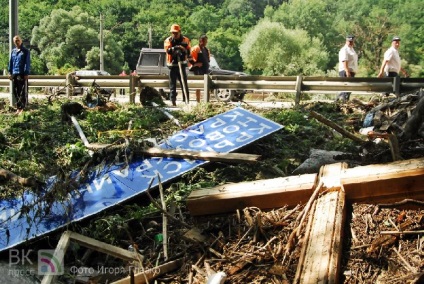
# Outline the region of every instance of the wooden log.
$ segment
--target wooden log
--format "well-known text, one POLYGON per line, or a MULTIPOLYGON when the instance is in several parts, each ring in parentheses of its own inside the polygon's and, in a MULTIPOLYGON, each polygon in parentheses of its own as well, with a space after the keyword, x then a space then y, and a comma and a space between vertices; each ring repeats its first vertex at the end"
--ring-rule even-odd
POLYGON ((319 178, 323 185, 321 191, 326 192, 315 201, 314 206, 310 214, 297 270, 294 283, 337 283, 339 278, 340 267, 342 252, 342 239, 345 216, 345 195, 340 182, 340 171, 347 165, 339 163, 326 166, 323 169, 323 176, 319 178))
POLYGON ((319 114, 313 111, 310 112, 310 113, 312 117, 313 117, 319 121, 332 128, 338 132, 345 137, 350 139, 356 142, 362 143, 366 142, 365 141, 351 133, 342 128, 342 127, 331 121, 319 114))
POLYGON ((247 207, 253 206, 261 208, 271 208, 282 207, 286 205, 293 206, 307 202, 311 194, 317 178, 317 174, 305 174, 305 175, 286 177, 233 184, 227 184, 216 187, 193 191, 187 199, 187 205, 189 210, 192 215, 214 214, 221 213, 230 212, 247 207))
POLYGON ((5 169, 0 168, 0 183, 13 182, 18 183, 23 186, 34 186, 37 184, 36 179, 32 177, 28 178, 24 178, 17 175, 12 172, 5 169))
POLYGON ((239 153, 225 153, 196 151, 180 149, 162 149, 153 147, 146 150, 142 150, 141 153, 149 156, 162 157, 169 157, 189 159, 196 160, 202 160, 222 162, 233 163, 256 163, 261 156, 259 155, 239 153))

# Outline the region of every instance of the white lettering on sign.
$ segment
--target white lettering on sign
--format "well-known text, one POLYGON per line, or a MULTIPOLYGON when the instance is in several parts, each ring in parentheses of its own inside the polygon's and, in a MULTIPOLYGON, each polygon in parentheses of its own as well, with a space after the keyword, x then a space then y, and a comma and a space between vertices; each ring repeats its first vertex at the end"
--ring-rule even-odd
POLYGON ((245 116, 243 114, 238 111, 234 111, 234 112, 228 114, 222 115, 225 117, 229 117, 230 119, 230 121, 234 121, 239 117, 245 116))
MULTIPOLYGON (((153 159, 149 160, 145 159, 142 164, 135 169, 136 172, 141 172, 141 177, 149 178, 150 179, 155 177, 159 174, 161 176, 160 172, 156 169, 154 167, 152 163, 150 162, 156 161, 159 159, 153 159)), ((162 158, 161 157, 158 162, 159 164, 162 158)))
POLYGON ((257 131, 258 134, 262 134, 265 130, 266 129, 272 129, 271 127, 263 123, 260 123, 260 126, 262 127, 258 128, 251 128, 248 130, 253 131, 257 131))
POLYGON ((182 142, 184 141, 189 137, 187 133, 179 133, 175 135, 172 137, 172 141, 173 140, 177 142, 182 142))
POLYGON ((218 131, 213 131, 215 132, 212 132, 206 135, 205 137, 211 141, 214 141, 219 140, 225 138, 225 135, 224 135, 218 131))
POLYGON ((213 128, 221 127, 222 126, 226 124, 227 123, 223 120, 219 118, 217 118, 215 122, 211 123, 210 127, 213 128))
POLYGON ((194 129, 189 129, 189 132, 192 133, 199 135, 204 134, 204 125, 200 125, 198 128, 194 129))
POLYGON ((181 167, 181 163, 177 162, 173 161, 175 162, 170 162, 163 168, 168 171, 166 172, 169 174, 176 173, 180 171, 182 166, 181 167), (176 168, 173 170, 168 170, 169 166, 170 167, 173 166, 176 168))
POLYGON ((108 175, 104 175, 99 179, 94 179, 91 184, 87 183, 84 186, 86 190, 90 193, 93 193, 94 191, 95 190, 97 191, 101 189, 102 188, 105 181, 109 184, 112 184, 112 182, 108 175), (93 189, 92 185, 93 187, 94 185, 94 190, 93 189))
POLYGON ((189 146, 194 148, 198 148, 202 147, 206 145, 206 141, 203 139, 195 139, 189 142, 189 146))
POLYGON ((17 220, 20 216, 21 214, 20 212, 16 213, 16 211, 14 208, 6 209, 2 208, 2 211, 0 215, 0 220, 5 222, 6 221, 13 221, 17 220))
POLYGON ((113 183, 112 182, 108 175, 104 175, 102 178, 98 179, 96 179, 92 182, 96 190, 100 190, 103 186, 104 183, 107 182, 109 184, 113 183))
POLYGON ((114 175, 122 177, 128 177, 129 173, 129 168, 127 165, 125 168, 118 170, 114 170, 113 173, 114 175))
POLYGON ((223 140, 225 141, 222 141, 214 145, 214 148, 221 149, 219 148, 223 148, 229 146, 233 146, 235 145, 231 142, 227 140, 223 140))
POLYGON ((253 136, 245 132, 241 132, 239 137, 236 138, 236 142, 243 142, 253 138, 253 136))
POLYGON ((243 121, 237 121, 237 123, 244 127, 248 127, 248 124, 251 123, 255 123, 255 125, 258 121, 255 119, 251 117, 246 117, 247 120, 243 121))
POLYGON ((228 133, 227 134, 236 132, 240 130, 240 127, 236 125, 232 125, 225 127, 223 130, 224 133, 228 133))

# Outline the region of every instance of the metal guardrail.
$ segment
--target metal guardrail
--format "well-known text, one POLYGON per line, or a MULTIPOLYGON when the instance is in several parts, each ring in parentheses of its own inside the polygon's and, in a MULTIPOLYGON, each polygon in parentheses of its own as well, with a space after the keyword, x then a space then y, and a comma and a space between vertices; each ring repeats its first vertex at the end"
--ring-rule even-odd
MULTIPOLYGON (((218 89, 253 90, 273 92, 296 93, 296 104, 300 102, 302 93, 337 93, 342 91, 346 91, 358 94, 368 94, 386 92, 398 94, 416 91, 424 87, 424 78, 368 78, 312 77, 294 76, 290 77, 274 76, 234 76, 214 75, 194 76, 196 75, 188 76, 188 84, 191 89, 204 89, 206 94, 209 94, 211 90, 218 89)), ((78 77, 66 75, 53 76, 31 75, 29 79, 29 87, 40 87, 65 86, 70 83, 79 86, 90 87, 94 80, 102 87, 119 88, 130 88, 130 94, 134 95, 137 87, 140 88, 147 86, 167 89, 169 86, 168 76, 163 75, 121 76, 116 75, 108 76, 82 76, 78 77)), ((10 81, 7 76, 0 76, 0 86, 9 87, 10 81)), ((130 102, 134 102, 134 98, 130 98, 130 102)), ((209 96, 204 99, 209 102, 209 96)))

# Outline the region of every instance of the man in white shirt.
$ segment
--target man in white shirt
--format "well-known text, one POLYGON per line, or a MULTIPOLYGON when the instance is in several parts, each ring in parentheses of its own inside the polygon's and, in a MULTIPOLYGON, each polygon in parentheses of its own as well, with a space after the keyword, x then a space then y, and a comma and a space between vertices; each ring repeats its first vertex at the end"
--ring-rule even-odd
POLYGON ((393 37, 391 46, 384 54, 384 59, 377 77, 380 78, 384 75, 387 77, 394 77, 398 76, 400 71, 406 76, 408 75, 406 71, 401 66, 401 59, 399 55, 399 51, 398 50, 400 46, 400 41, 401 41, 399 37, 395 36, 396 37, 393 37))
MULTIPOLYGON (((401 71, 404 75, 407 78, 408 74, 401 66, 401 59, 399 55, 399 51, 398 50, 400 46, 400 37, 396 36, 392 39, 391 47, 384 53, 384 56, 383 61, 378 74, 377 77, 379 78, 383 77, 383 75, 386 77, 395 77, 399 76, 399 72, 401 71)), ((388 97, 389 93, 383 93, 388 97)))
MULTIPOLYGON (((354 45, 354 36, 349 34, 346 38, 346 42, 344 46, 340 49, 339 54, 339 77, 355 77, 358 67, 358 56, 353 47, 354 45)), ((337 100, 345 101, 343 102, 348 101, 351 93, 349 92, 341 92, 336 99, 337 100)))

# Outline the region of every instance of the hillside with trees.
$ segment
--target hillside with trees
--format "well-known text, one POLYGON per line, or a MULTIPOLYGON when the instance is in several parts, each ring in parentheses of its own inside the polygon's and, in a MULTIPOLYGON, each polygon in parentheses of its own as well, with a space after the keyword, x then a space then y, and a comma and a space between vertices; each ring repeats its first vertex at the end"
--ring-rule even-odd
MULTIPOLYGON (((199 34, 207 33, 211 50, 223 68, 243 71, 253 74, 276 75, 322 75, 335 76, 338 49, 343 45, 345 34, 356 34, 356 49, 360 55, 360 70, 358 76, 375 76, 385 49, 389 46, 391 37, 396 34, 402 38, 401 53, 404 65, 412 77, 423 77, 424 2, 419 0, 371 0, 324 1, 282 0, 166 0, 139 1, 105 0, 82 1, 70 0, 47 0, 41 1, 30 0, 19 2, 19 32, 32 51, 33 74, 64 74, 71 70, 84 68, 99 69, 100 37, 100 22, 102 17, 104 30, 104 52, 105 70, 116 75, 123 69, 134 70, 141 47, 162 47, 164 38, 168 35, 170 25, 176 22, 182 26, 183 33, 192 39, 192 43, 196 45, 199 34)), ((0 61, 2 68, 6 67, 8 55, 8 5, 3 5, 0 14, 4 20, 0 24, 3 34, 0 61)))

